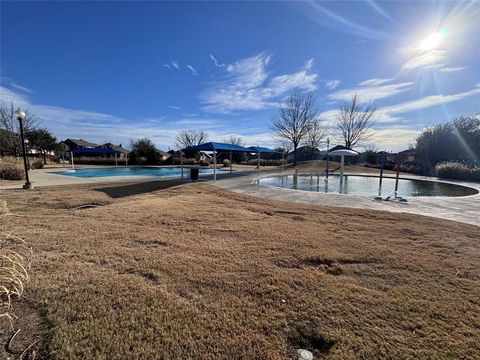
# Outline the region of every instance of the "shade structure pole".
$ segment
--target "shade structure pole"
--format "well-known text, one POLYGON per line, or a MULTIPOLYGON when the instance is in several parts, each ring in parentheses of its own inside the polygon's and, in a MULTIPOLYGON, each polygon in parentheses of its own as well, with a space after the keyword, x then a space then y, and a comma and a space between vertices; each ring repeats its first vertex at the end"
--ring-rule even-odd
POLYGON ((327 145, 326 162, 326 178, 328 181, 329 169, 329 142, 327 138, 327 145))
POLYGON ((118 165, 118 161, 117 154, 115 154, 115 160, 116 168, 118 165))
POLYGON ((66 168, 65 167, 65 163, 64 154, 64 149, 62 149, 62 167, 66 168))
POLYGON ((214 182, 216 182, 216 152, 214 148, 213 152, 214 164, 214 182))
POLYGON ((383 178, 384 166, 385 157, 385 153, 382 153, 381 160, 379 183, 379 196, 381 196, 382 182, 383 178))
POLYGON ((340 182, 343 183, 344 171, 344 155, 341 155, 341 161, 340 178, 340 182))
POLYGON ((184 177, 184 171, 183 156, 183 151, 180 151, 180 155, 181 169, 181 178, 183 181, 184 177))
POLYGON ((232 173, 232 151, 230 151, 230 173, 232 173))
POLYGON ((73 153, 71 150, 70 154, 71 152, 71 161, 72 169, 74 169, 74 162, 73 153))
POLYGON ((125 153, 125 166, 128 166, 128 153, 125 153))
POLYGON ((397 154, 397 168, 395 184, 395 197, 397 197, 398 187, 399 180, 400 164, 400 156, 401 155, 397 154))
POLYGON ((260 151, 258 151, 257 162, 257 174, 259 177, 260 173, 260 151))
POLYGON ((286 152, 282 151, 282 166, 285 166, 285 162, 284 161, 285 157, 285 153, 286 152))

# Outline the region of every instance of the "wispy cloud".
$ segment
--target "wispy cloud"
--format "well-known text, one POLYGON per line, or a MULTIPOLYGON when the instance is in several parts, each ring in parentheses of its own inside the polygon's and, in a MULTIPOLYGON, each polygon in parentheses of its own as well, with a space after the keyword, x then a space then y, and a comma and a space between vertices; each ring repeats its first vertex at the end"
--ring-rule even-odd
POLYGON ((198 74, 196 70, 193 66, 189 65, 187 65, 187 68, 191 71, 194 76, 197 76, 198 74))
POLYGON ((179 64, 175 61, 171 61, 171 65, 176 69, 179 71, 181 70, 179 64))
POLYGON ((377 39, 385 37, 385 33, 381 31, 360 24, 328 9, 328 7, 313 0, 308 0, 306 1, 302 1, 294 2, 294 6, 304 14, 311 20, 322 25, 339 31, 348 33, 366 38, 372 38, 377 39))
POLYGON ((180 106, 170 105, 166 107, 170 108, 168 109, 177 110, 181 110, 182 108, 180 106))
POLYGON ((209 56, 212 60, 215 66, 221 68, 227 67, 226 66, 226 64, 222 64, 218 62, 218 61, 214 55, 210 54, 209 56))
POLYGON ((440 69, 441 72, 445 72, 449 73, 450 72, 454 72, 461 71, 467 68, 466 66, 462 66, 460 67, 444 67, 440 69))
MULTIPOLYGON (((234 128, 228 128, 223 121, 210 118, 190 118, 168 119, 164 116, 150 117, 142 119, 126 119, 114 115, 83 110, 33 103, 27 95, 14 91, 0 85, 0 103, 9 105, 12 101, 15 106, 19 106, 25 109, 29 109, 41 122, 41 126, 47 127, 58 139, 75 138, 82 138, 97 143, 101 143, 107 140, 116 143, 128 144, 130 140, 147 136, 153 140, 160 149, 174 148, 175 137, 180 129, 191 128, 205 129, 209 133, 212 140, 219 140, 230 134, 239 132, 234 128)), ((274 142, 269 133, 264 133, 257 129, 253 130, 249 128, 238 134, 246 139, 249 145, 261 144, 265 146, 272 146, 274 142)))
POLYGON ((227 72, 224 78, 214 83, 199 95, 204 105, 203 109, 208 112, 225 113, 240 110, 257 110, 269 108, 277 106, 279 98, 294 90, 312 91, 316 89, 317 74, 312 71, 313 61, 309 59, 299 71, 289 74, 273 76, 267 69, 271 60, 271 56, 266 53, 261 53, 253 57, 242 59, 226 67, 227 72))
POLYGON ((22 92, 31 94, 34 92, 28 88, 24 86, 19 85, 14 83, 12 83, 9 85, 16 89, 22 91, 22 92))
POLYGON ((384 79, 386 78, 372 78, 374 79, 369 79, 359 83, 358 85, 361 86, 375 86, 382 85, 386 83, 392 82, 395 79, 390 78, 384 79))
MULTIPOLYGON (((404 120, 401 114, 432 107, 456 101, 461 100, 474 95, 480 94, 480 84, 468 91, 455 94, 441 95, 443 94, 426 96, 419 99, 401 102, 397 104, 378 108, 375 115, 375 121, 378 123, 390 123, 399 122, 404 120)), ((326 121, 327 126, 332 125, 338 113, 338 109, 332 109, 323 112, 318 116, 326 121)), ((381 94, 381 92, 387 90, 379 90, 377 89, 370 95, 381 94)), ((345 92, 344 96, 348 99, 345 92)), ((386 85, 380 85, 381 87, 386 85)))
POLYGON ((399 114, 431 107, 456 101, 469 97, 473 95, 480 94, 480 87, 476 87, 470 90, 461 93, 446 95, 432 95, 424 97, 420 99, 403 102, 395 105, 383 107, 379 109, 379 112, 390 114, 399 114))
POLYGON ((325 80, 325 85, 329 90, 333 90, 337 88, 341 83, 341 81, 339 80, 325 80))
POLYGON ((328 99, 346 101, 352 98, 356 94, 364 101, 381 99, 394 96, 404 92, 410 90, 414 84, 413 82, 393 83, 389 83, 392 79, 370 79, 360 83, 358 87, 349 89, 343 89, 332 93, 328 95, 328 99))
POLYGON ((378 145, 379 150, 398 151, 404 150, 408 148, 409 144, 414 143, 416 138, 420 135, 421 131, 419 130, 407 129, 403 129, 395 127, 378 129, 374 132, 369 140, 371 142, 378 145))
POLYGON ((164 64, 166 63, 162 64, 162 66, 168 68, 169 69, 172 67, 168 64, 164 64))
POLYGON ((408 71, 416 68, 433 67, 440 67, 444 64, 446 57, 446 50, 431 50, 431 51, 415 57, 409 60, 402 65, 402 70, 408 71))

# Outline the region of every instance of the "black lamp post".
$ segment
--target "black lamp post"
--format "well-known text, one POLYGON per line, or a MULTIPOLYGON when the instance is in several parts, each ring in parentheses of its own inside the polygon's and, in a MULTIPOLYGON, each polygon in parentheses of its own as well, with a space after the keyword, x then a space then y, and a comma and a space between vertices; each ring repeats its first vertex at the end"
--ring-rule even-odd
POLYGON ((23 156, 25 173, 26 181, 24 185, 23 184, 23 189, 33 189, 33 185, 30 183, 29 178, 27 159, 26 147, 24 133, 23 124, 23 120, 24 120, 26 116, 25 112, 19 108, 15 111, 15 115, 16 115, 20 125, 21 140, 22 144, 23 156))

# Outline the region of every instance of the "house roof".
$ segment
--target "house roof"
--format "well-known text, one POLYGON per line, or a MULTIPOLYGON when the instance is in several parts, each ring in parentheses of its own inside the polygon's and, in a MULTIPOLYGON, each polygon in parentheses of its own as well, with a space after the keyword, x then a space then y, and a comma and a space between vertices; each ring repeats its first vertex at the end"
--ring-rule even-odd
POLYGON ((171 155, 170 153, 160 150, 157 151, 164 157, 170 157, 171 155))
POLYGON ((65 139, 67 140, 63 141, 65 143, 69 141, 79 147, 97 147, 100 145, 93 143, 92 143, 82 139, 65 139))
POLYGON ((125 154, 131 153, 130 152, 129 150, 125 148, 120 145, 116 145, 111 143, 106 143, 100 146, 100 147, 104 148, 108 148, 119 152, 125 154))

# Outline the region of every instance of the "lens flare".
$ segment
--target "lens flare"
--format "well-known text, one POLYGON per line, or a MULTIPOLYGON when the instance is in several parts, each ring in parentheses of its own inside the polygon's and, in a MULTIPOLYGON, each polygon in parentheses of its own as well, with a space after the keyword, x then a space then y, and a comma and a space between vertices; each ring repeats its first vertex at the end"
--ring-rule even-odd
POLYGON ((447 33, 446 29, 442 29, 441 31, 433 33, 429 35, 420 42, 418 49, 422 51, 429 51, 438 48, 439 46, 445 38, 447 34, 447 33))

